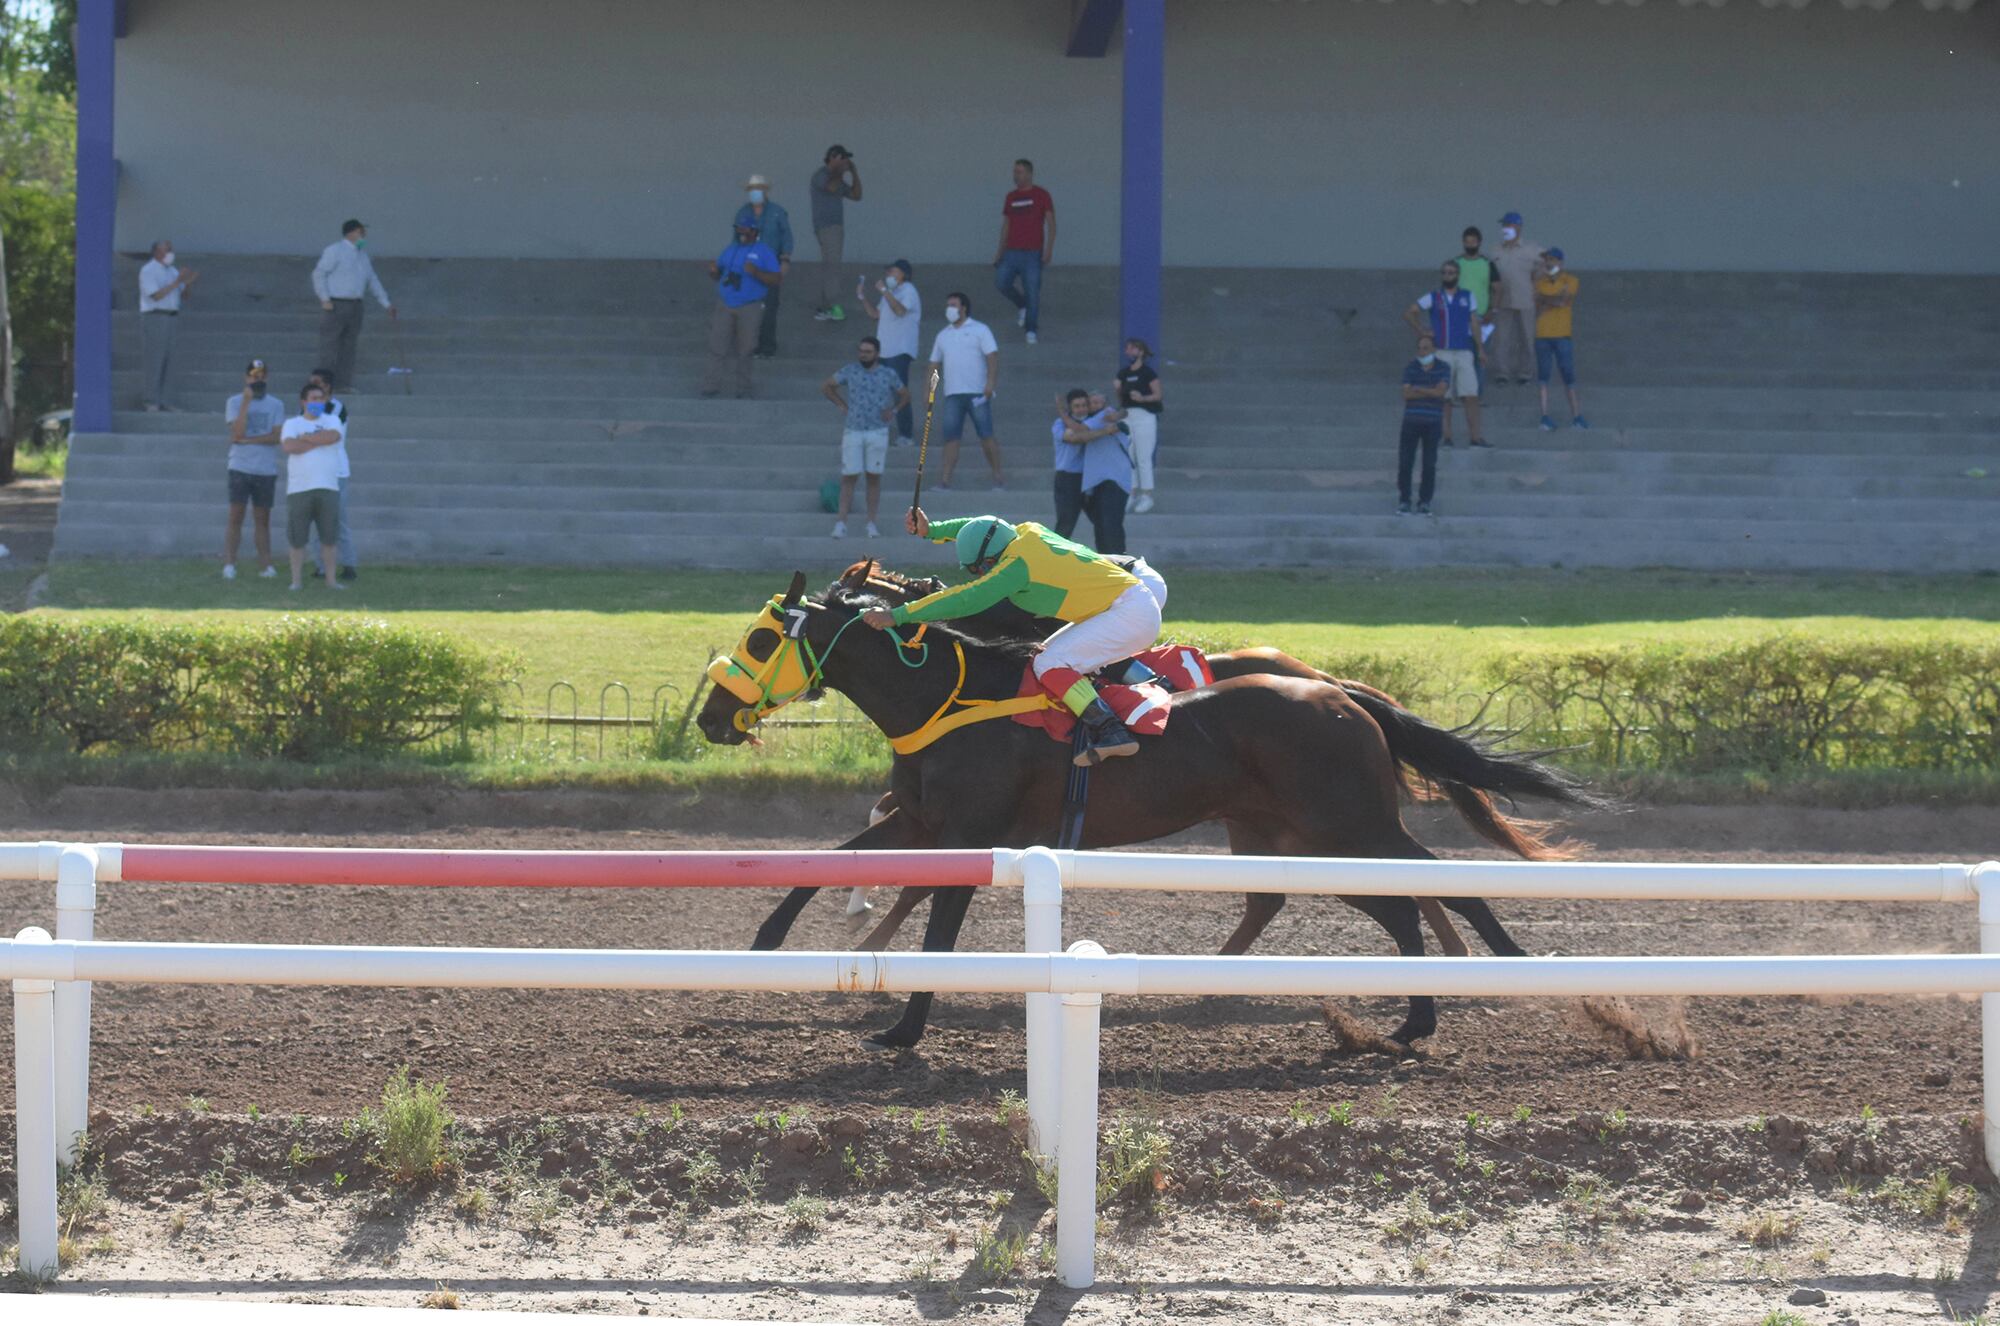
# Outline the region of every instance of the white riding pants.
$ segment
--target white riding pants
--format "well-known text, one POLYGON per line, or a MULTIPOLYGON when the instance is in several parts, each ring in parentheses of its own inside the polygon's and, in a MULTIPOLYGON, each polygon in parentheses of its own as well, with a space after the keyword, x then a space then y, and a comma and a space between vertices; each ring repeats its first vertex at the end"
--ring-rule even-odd
POLYGON ((1160 638, 1161 618, 1158 602, 1145 584, 1130 586, 1100 614, 1066 626, 1051 636, 1032 663, 1038 678, 1055 668, 1068 668, 1087 676, 1101 668, 1151 647, 1160 638))
POLYGON ((1133 557, 1128 569, 1152 595, 1163 614, 1168 598, 1168 588, 1164 578, 1141 557, 1133 557))

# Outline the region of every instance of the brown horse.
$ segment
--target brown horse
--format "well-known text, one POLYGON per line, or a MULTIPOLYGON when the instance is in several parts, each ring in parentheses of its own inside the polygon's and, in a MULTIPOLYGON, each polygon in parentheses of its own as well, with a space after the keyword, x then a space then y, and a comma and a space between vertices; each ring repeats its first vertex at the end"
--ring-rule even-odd
MULTIPOLYGON (((1405 719, 1421 723, 1389 695, 1366 683, 1336 678, 1276 648, 1258 647, 1206 655, 1216 681, 1251 675, 1290 676, 1338 685, 1371 714, 1388 740, 1405 793, 1418 800, 1448 798, 1474 831, 1493 844, 1529 860, 1568 860, 1579 854, 1575 843, 1555 839, 1546 823, 1501 813, 1488 792, 1451 774, 1450 748, 1441 751, 1419 730, 1406 730, 1405 719)), ((960 629, 986 640, 1044 640, 1064 623, 1032 616, 1004 599, 992 607, 959 621, 960 629)), ((892 604, 912 602, 944 587, 939 578, 903 576, 869 559, 850 564, 840 582, 875 592, 892 604)), ((1284 895, 1249 895, 1243 920, 1220 950, 1227 955, 1245 953, 1284 906, 1284 895)), ((885 950, 906 919, 935 890, 922 886, 903 887, 891 908, 856 945, 863 950, 885 950)), ((807 887, 791 891, 759 931, 757 948, 777 948, 816 889, 807 887)), ((1480 900, 1449 899, 1443 903, 1467 916, 1496 955, 1518 955, 1498 923, 1483 925, 1491 910, 1480 900)), ((1448 919, 1432 900, 1419 900, 1426 918, 1446 952, 1461 956, 1467 949, 1448 919)), ((870 813, 871 826, 897 809, 893 790, 880 797, 870 813)))
MULTIPOLYGON (((1102 848, 1150 840, 1205 822, 1222 821, 1238 853, 1431 859, 1401 823, 1396 761, 1375 719, 1348 693, 1321 680, 1246 675, 1173 697, 1173 720, 1135 757, 1093 771, 1090 810, 1081 846, 1102 848)), ((915 732, 956 695, 1012 697, 1034 647, 1022 641, 992 643, 934 624, 923 647, 859 624, 859 614, 885 601, 857 584, 837 584, 818 599, 805 598, 801 573, 784 599, 769 604, 728 660, 719 660, 711 674, 719 682, 697 718, 704 735, 721 745, 741 742, 754 722, 787 702, 831 688, 846 695, 887 735, 915 732)), ((851 849, 1026 847, 1055 841, 1069 765, 1066 749, 1038 730, 1007 721, 969 723, 893 763, 894 812, 842 846, 851 849)), ((1424 739, 1458 747, 1458 778, 1509 794, 1524 793, 1577 804, 1589 798, 1565 777, 1527 757, 1496 755, 1411 717, 1424 739)), ((1381 923, 1402 953, 1424 952, 1416 902, 1411 898, 1360 896, 1342 899, 1381 923)), ((927 951, 953 948, 972 890, 949 887, 936 891, 923 944, 927 951)), ((871 1039, 890 1048, 915 1045, 927 1022, 932 996, 919 992, 896 1027, 871 1039)), ((1415 995, 1394 1040, 1406 1046, 1435 1032, 1435 1000, 1415 995)), ((1485 918, 1504 951, 1521 952, 1487 910, 1485 918)))

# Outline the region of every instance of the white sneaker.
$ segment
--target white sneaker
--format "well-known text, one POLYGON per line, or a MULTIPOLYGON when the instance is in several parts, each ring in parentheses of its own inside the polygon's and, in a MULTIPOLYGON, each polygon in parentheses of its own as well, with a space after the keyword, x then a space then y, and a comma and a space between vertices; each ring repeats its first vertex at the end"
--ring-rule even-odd
POLYGON ((1027 313, 1025 308, 1017 309, 1017 327, 1024 327, 1027 319, 1027 313))
POLYGON ((866 525, 865 531, 866 537, 873 539, 880 537, 880 531, 875 522, 870 521, 866 525))
POLYGON ((1038 343, 1038 333, 1031 331, 1026 333, 1025 338, 1026 343, 1031 345, 1038 343))
POLYGON ((225 565, 222 569, 222 579, 233 581, 237 576, 237 567, 232 563, 225 565))
POLYGON ((259 578, 274 578, 279 574, 274 566, 268 566, 259 571, 259 578))
POLYGON ((1130 509, 1132 514, 1141 514, 1152 511, 1154 504, 1151 494, 1147 493, 1139 496, 1130 509))
POLYGON ((831 537, 835 539, 843 539, 847 537, 847 528, 845 522, 837 521, 831 532, 831 537))

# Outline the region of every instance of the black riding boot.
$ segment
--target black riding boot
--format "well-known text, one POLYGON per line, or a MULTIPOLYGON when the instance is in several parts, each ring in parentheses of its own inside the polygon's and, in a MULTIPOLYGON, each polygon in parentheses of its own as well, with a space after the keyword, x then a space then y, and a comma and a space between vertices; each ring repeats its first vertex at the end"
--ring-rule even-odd
POLYGON ((1135 755, 1139 749, 1138 742, 1110 707, 1101 698, 1092 702, 1078 718, 1085 730, 1085 744, 1074 758, 1074 764, 1083 767, 1093 766, 1109 758, 1135 755))

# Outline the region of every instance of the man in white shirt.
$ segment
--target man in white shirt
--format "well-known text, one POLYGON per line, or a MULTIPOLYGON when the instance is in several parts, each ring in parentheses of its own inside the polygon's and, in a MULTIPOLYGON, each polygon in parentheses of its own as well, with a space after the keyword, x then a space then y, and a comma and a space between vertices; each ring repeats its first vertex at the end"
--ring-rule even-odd
POLYGON ((326 247, 312 272, 312 284, 322 310, 317 361, 334 367, 337 388, 353 392, 355 355, 365 311, 364 296, 371 293, 393 319, 397 311, 376 275, 366 250, 367 232, 363 222, 352 218, 342 224, 342 239, 326 247))
POLYGON ((281 446, 287 457, 287 525, 292 591, 300 591, 308 536, 317 531, 321 547, 320 562, 326 585, 332 590, 345 590, 335 576, 339 497, 339 447, 345 436, 336 416, 328 412, 327 395, 323 389, 309 383, 301 392, 302 415, 287 420, 281 431, 281 446))
MULTIPOLYGON (((351 469, 348 441, 350 419, 347 407, 333 392, 333 372, 327 367, 314 368, 307 381, 326 391, 327 415, 336 420, 343 437, 338 447, 339 507, 337 549, 340 581, 349 582, 358 579, 358 561, 350 527, 349 484, 351 469)), ((320 555, 320 544, 315 537, 308 545, 308 558, 316 563, 320 555)))
POLYGON ((936 335, 929 360, 941 374, 938 393, 944 398, 940 432, 943 443, 943 466, 937 490, 950 492, 963 426, 969 416, 992 472, 994 490, 1005 489, 998 441, 994 434, 991 407, 998 376, 997 343, 989 327, 971 317, 969 298, 959 291, 947 296, 945 315, 947 326, 936 335))
MULTIPOLYGON (((919 335, 922 307, 920 294, 912 279, 912 269, 908 260, 899 258, 889 265, 883 277, 873 285, 880 303, 870 300, 864 282, 857 280, 856 297, 868 316, 877 319, 876 338, 881 347, 881 361, 895 370, 903 386, 907 389, 912 365, 920 347, 919 335)), ((906 397, 897 415, 895 445, 913 446, 914 426, 911 401, 906 397)))
POLYGON ((150 260, 140 269, 138 280, 143 359, 142 404, 148 413, 174 409, 166 403, 166 382, 182 292, 199 277, 193 268, 183 273, 176 267, 172 241, 163 238, 152 246, 150 260))

